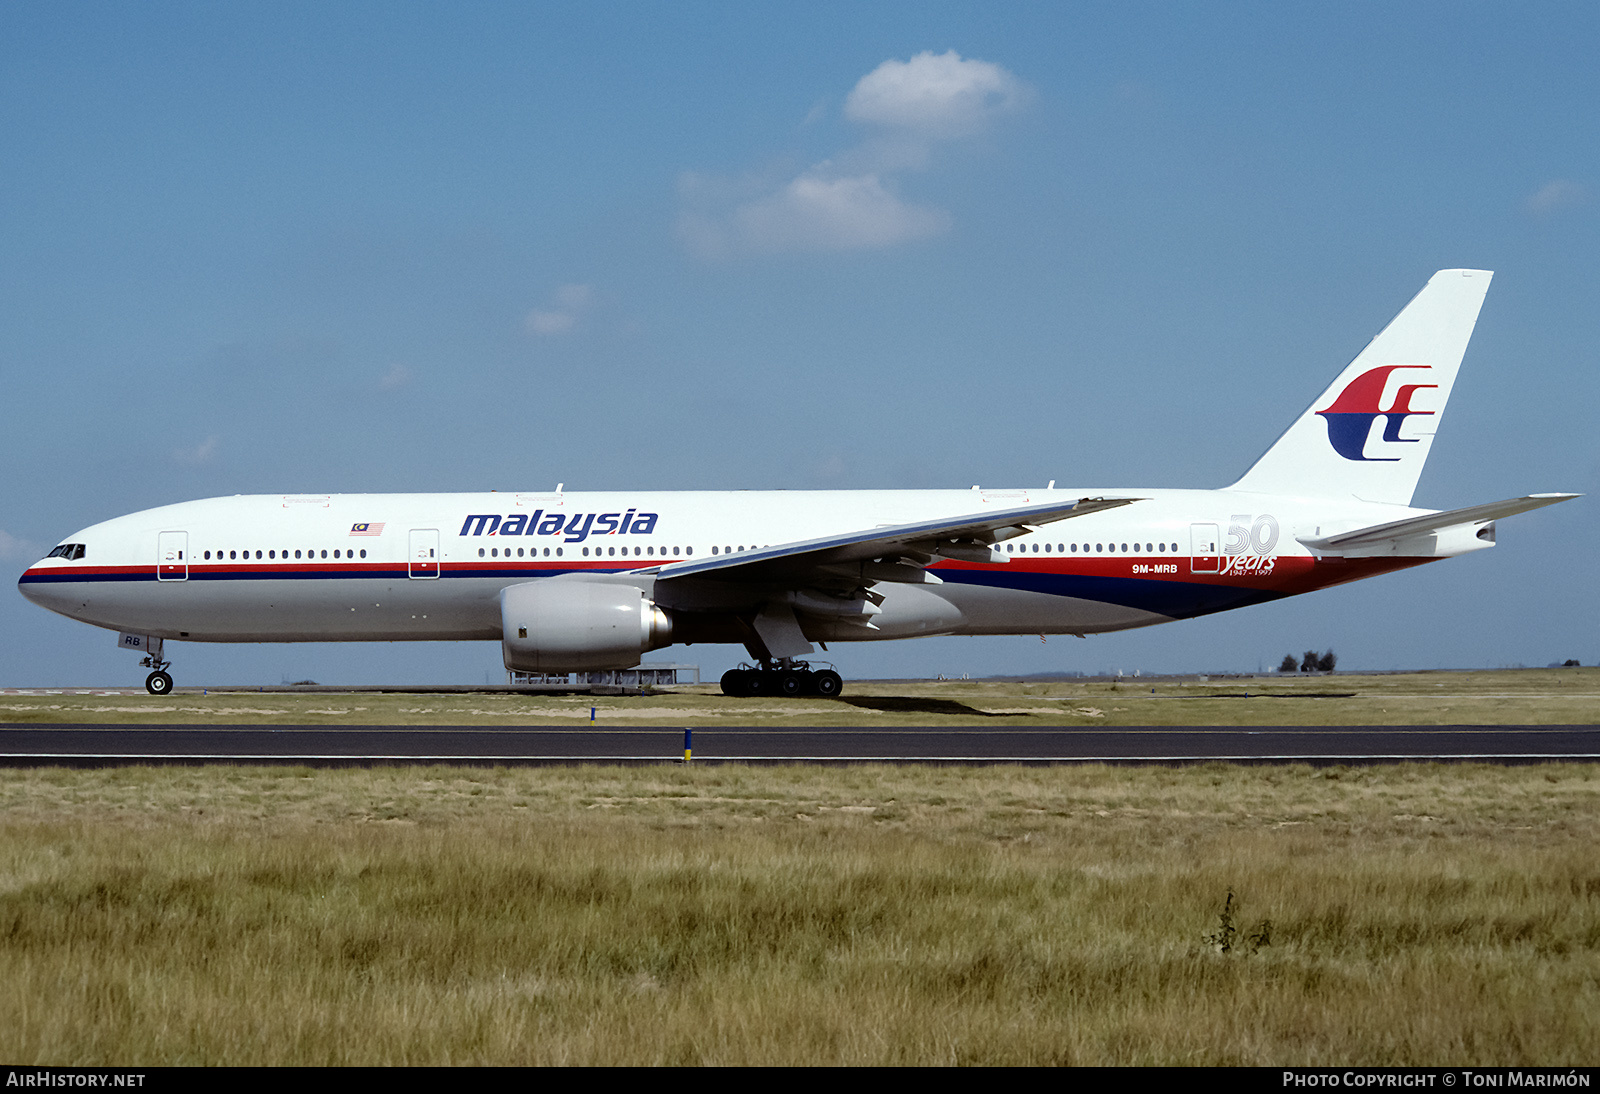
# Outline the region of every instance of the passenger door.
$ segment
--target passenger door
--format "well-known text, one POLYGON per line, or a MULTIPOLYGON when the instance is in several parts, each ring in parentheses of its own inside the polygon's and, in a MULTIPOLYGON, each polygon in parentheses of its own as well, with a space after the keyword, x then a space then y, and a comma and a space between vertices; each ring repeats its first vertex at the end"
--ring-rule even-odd
POLYGON ((1216 573, 1220 571, 1219 528, 1218 524, 1202 523, 1193 523, 1191 527, 1191 573, 1216 573))
POLYGON ((439 532, 435 529, 412 529, 409 534, 408 576, 413 579, 437 579, 440 574, 439 543, 439 532))
POLYGON ((159 581, 182 581, 187 579, 188 562, 187 557, 187 531, 165 531, 158 534, 158 552, 157 575, 159 581))

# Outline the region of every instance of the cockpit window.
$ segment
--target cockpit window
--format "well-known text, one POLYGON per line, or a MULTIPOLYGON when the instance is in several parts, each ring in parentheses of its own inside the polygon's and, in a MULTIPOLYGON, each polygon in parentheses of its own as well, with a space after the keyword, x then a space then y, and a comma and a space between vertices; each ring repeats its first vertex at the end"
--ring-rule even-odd
POLYGON ((59 557, 70 561, 84 558, 85 553, 85 544, 62 544, 55 548, 44 557, 59 557))

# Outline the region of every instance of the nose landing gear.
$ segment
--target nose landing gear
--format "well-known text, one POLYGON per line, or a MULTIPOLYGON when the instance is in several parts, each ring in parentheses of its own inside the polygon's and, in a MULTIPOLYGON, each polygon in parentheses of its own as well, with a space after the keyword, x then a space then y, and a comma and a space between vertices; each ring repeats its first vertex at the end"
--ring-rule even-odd
POLYGON ((166 670, 172 663, 162 658, 158 639, 150 645, 150 653, 140 661, 140 665, 154 670, 146 677, 145 686, 150 695, 160 696, 170 693, 174 685, 171 675, 166 670))

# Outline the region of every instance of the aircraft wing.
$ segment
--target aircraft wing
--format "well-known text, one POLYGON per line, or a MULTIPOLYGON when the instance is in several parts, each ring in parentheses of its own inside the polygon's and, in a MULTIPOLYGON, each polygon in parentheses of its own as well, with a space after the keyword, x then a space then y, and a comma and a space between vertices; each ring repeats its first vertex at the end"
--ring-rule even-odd
POLYGON ((1524 512, 1581 496, 1577 494, 1548 493, 1537 494, 1459 509, 1439 512, 1317 538, 1297 537, 1299 542, 1315 551, 1334 553, 1352 550, 1366 551, 1412 537, 1430 534, 1452 527, 1471 524, 1485 524, 1496 519, 1524 512))
MULTIPOLYGON (((1142 499, 1099 497, 1002 509, 914 523, 889 525, 670 564, 637 572, 656 574, 660 582, 694 576, 737 581, 790 583, 828 578, 830 569, 881 560, 906 572, 903 576, 883 575, 888 580, 937 580, 919 569, 939 558, 1006 563, 1010 556, 993 552, 993 543, 1025 534, 1031 527, 1127 505, 1142 499)), ((858 584, 862 575, 857 568, 854 579, 858 584)))

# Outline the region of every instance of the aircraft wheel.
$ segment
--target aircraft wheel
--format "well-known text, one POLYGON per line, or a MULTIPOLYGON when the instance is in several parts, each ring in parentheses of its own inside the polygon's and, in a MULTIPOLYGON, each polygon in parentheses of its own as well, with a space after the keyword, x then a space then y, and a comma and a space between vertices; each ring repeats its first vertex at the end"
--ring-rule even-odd
POLYGON ((809 673, 793 671, 780 674, 778 682, 778 691, 783 697, 790 698, 797 697, 806 693, 809 673))
POLYGON ((164 671, 155 671, 148 675, 145 684, 148 692, 152 695, 164 695, 170 693, 173 686, 172 677, 164 671))
POLYGON ((720 682, 721 691, 725 696, 738 697, 741 692, 741 674, 736 670, 729 670, 722 675, 720 682))
POLYGON ((814 674, 812 681, 812 688, 819 697, 830 698, 836 697, 842 692, 842 679, 839 674, 831 670, 822 670, 814 674))
POLYGON ((743 674, 745 681, 745 696, 751 696, 771 695, 775 689, 769 674, 760 670, 745 670, 743 674))

